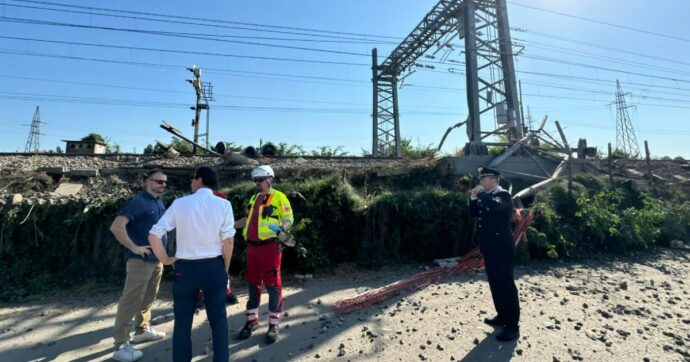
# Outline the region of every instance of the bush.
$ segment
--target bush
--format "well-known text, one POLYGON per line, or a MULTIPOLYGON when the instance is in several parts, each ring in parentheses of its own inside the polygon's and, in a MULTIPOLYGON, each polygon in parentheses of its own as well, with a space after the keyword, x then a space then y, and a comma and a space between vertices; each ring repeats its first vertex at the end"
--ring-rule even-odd
POLYGON ((365 212, 364 231, 362 253, 359 257, 360 263, 366 266, 380 265, 388 261, 427 261, 437 258, 445 258, 457 255, 468 248, 470 235, 467 196, 440 189, 418 189, 414 190, 385 193, 374 200, 365 212))

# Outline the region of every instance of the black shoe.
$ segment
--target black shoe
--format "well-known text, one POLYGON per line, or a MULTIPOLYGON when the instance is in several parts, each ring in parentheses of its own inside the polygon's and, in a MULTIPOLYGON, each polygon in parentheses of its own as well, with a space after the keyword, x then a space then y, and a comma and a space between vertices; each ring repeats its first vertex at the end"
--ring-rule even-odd
POLYGON ((270 326, 268 331, 266 335, 266 342, 270 344, 270 343, 274 343, 278 338, 278 335, 279 331, 277 326, 270 326))
POLYGON ((500 327, 505 326, 505 323, 497 316, 493 318, 486 318, 484 319, 484 323, 489 325, 492 326, 500 327))
POLYGON ((237 337, 237 338, 241 340, 245 340, 249 338, 252 334, 253 331, 257 328, 258 324, 259 323, 254 323, 246 322, 246 323, 239 333, 237 337))
POLYGON ((519 327, 514 327, 510 328, 508 327, 504 327, 498 335, 496 335, 496 339, 500 341, 506 342, 511 341, 516 339, 520 336, 519 331, 519 327))
POLYGON ((233 293, 231 292, 227 294, 226 295, 226 301, 228 305, 234 305, 239 303, 238 300, 237 296, 233 293))

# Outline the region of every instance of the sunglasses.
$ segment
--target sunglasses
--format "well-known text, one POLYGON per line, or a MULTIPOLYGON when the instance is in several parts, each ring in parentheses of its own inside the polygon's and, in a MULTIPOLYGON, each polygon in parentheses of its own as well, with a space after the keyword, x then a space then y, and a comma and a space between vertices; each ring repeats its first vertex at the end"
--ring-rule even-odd
POLYGON ((195 180, 199 178, 199 176, 192 176, 191 175, 190 180, 195 180))
POLYGON ((258 178, 254 178, 253 180, 255 183, 259 183, 264 181, 269 178, 267 177, 262 177, 258 178))
POLYGON ((149 181, 155 182, 155 183, 159 185, 163 185, 167 184, 167 181, 166 180, 150 179, 149 181))

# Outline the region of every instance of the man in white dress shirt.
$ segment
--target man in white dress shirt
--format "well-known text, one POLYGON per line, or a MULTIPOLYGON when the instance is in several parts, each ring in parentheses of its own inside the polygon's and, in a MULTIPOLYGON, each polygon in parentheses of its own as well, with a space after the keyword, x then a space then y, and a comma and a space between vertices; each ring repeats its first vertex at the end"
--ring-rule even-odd
POLYGON ((191 340, 191 328, 196 305, 198 290, 204 290, 206 312, 212 331, 214 362, 229 360, 227 318, 225 306, 226 289, 235 233, 232 207, 228 201, 213 195, 212 190, 218 185, 218 174, 213 168, 203 166, 197 169, 191 180, 192 194, 175 200, 150 231, 149 241, 155 254, 162 263, 167 265, 174 264, 175 268, 173 289, 174 311, 175 320, 173 334, 173 362, 188 362, 192 359, 191 340), (168 256, 161 242, 162 235, 176 228, 176 253, 174 258, 168 256))

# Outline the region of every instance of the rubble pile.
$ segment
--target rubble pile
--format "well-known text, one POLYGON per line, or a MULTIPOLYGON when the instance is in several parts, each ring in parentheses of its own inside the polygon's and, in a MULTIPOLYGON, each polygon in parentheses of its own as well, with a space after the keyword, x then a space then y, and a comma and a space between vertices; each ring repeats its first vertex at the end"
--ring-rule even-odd
POLYGON ((127 196, 141 188, 141 177, 147 170, 158 168, 165 170, 169 175, 169 191, 184 190, 188 188, 188 175, 196 168, 203 165, 215 167, 221 172, 222 185, 239 180, 246 180, 253 166, 259 163, 270 164, 276 171, 280 179, 300 179, 325 175, 340 172, 351 174, 361 174, 374 173, 384 169, 390 169, 409 162, 391 159, 357 158, 304 158, 300 157, 251 159, 245 164, 229 164, 224 158, 193 156, 172 158, 156 155, 53 156, 41 155, 0 155, 0 204, 11 204, 22 203, 35 204, 65 202, 69 200, 91 200, 99 198, 127 196))

